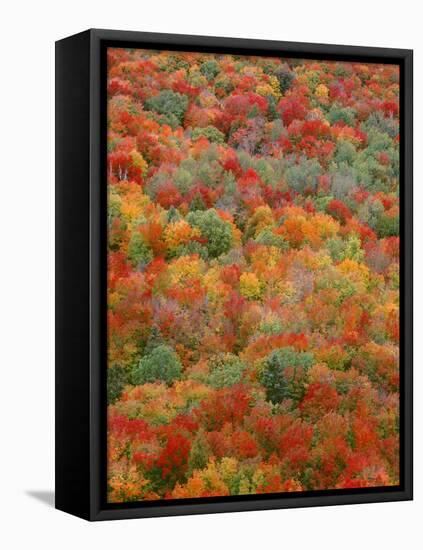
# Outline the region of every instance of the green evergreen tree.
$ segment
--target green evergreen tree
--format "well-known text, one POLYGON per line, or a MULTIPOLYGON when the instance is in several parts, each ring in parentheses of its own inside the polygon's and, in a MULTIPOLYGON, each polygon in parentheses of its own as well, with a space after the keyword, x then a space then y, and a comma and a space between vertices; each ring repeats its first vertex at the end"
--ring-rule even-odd
POLYGON ((272 351, 267 357, 265 361, 265 365, 260 377, 260 381, 266 390, 266 398, 274 403, 279 403, 283 400, 289 398, 298 403, 304 395, 308 371, 313 364, 313 354, 306 352, 298 352, 289 346, 272 351), (287 371, 288 367, 293 370, 292 375, 288 376, 287 371))
POLYGON ((127 369, 118 365, 114 365, 107 368, 107 400, 108 404, 112 404, 120 398, 123 389, 126 385, 130 383, 130 377, 127 369))
POLYGON ((289 89, 295 77, 295 74, 287 68, 280 68, 274 73, 278 80, 281 92, 284 93, 289 89))
POLYGON ((205 435, 204 429, 200 428, 200 430, 198 431, 191 447, 188 463, 188 470, 187 474, 189 478, 195 470, 201 470, 205 468, 208 463, 209 457, 212 453, 209 445, 205 435))
POLYGON ((144 355, 148 355, 156 348, 164 343, 161 332, 158 326, 157 325, 153 325, 151 329, 149 337, 146 343, 146 345, 144 351, 144 355))

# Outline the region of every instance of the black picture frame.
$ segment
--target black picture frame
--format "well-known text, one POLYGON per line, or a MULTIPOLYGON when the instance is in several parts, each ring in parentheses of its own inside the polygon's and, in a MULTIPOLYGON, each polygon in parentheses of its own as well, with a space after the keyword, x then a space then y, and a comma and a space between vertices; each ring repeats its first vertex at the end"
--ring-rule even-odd
POLYGON ((413 284, 412 261, 413 216, 412 178, 413 156, 413 50, 271 41, 92 29, 56 42, 56 508, 88 520, 100 520, 270 509, 410 500, 413 494, 413 402, 412 369, 413 345, 413 284), (106 226, 105 221, 107 202, 105 180, 106 128, 105 49, 109 46, 133 47, 172 50, 234 53, 252 55, 278 55, 303 58, 400 64, 400 149, 401 181, 400 200, 401 262, 400 293, 401 297, 400 382, 400 448, 401 482, 398 487, 319 491, 270 495, 253 495, 238 497, 204 498, 110 505, 106 503, 106 375, 106 226))

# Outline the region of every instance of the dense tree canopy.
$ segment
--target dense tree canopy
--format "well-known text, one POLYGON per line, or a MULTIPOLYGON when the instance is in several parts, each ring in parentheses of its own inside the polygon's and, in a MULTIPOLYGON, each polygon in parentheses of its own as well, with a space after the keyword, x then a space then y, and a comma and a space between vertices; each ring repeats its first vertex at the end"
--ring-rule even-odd
POLYGON ((398 66, 370 64, 108 48, 108 468, 110 502, 395 485, 399 483, 399 73, 398 66))

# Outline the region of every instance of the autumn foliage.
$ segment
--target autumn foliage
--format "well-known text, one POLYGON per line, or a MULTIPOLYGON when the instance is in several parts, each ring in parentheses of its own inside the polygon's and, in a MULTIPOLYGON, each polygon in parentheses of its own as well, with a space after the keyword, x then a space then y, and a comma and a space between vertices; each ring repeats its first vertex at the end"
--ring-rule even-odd
POLYGON ((108 48, 108 497, 110 502, 201 497, 395 485, 399 483, 399 75, 397 66, 370 64, 108 48))

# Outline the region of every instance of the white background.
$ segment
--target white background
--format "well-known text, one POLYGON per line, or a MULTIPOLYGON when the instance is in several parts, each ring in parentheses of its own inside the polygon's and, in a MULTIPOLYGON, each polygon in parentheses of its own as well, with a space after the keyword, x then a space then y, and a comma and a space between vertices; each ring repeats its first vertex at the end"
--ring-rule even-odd
POLYGON ((415 243, 416 286, 415 291, 415 395, 422 389, 421 362, 422 357, 421 334, 423 299, 421 288, 423 224, 418 216, 422 203, 420 152, 422 148, 422 21, 418 0, 357 0, 346 2, 335 0, 272 1, 268 0, 199 0, 192 2, 181 0, 111 0, 25 1, 3 1, 0 10, 0 335, 0 545, 7 550, 18 548, 52 548, 69 549, 95 547, 99 549, 162 548, 182 549, 235 548, 306 548, 332 550, 422 548, 423 493, 423 400, 415 399, 415 501, 411 502, 140 520, 115 521, 92 524, 57 511, 51 506, 54 483, 54 74, 54 41, 91 27, 376 46, 411 48, 415 49, 415 202, 416 206, 415 243))

